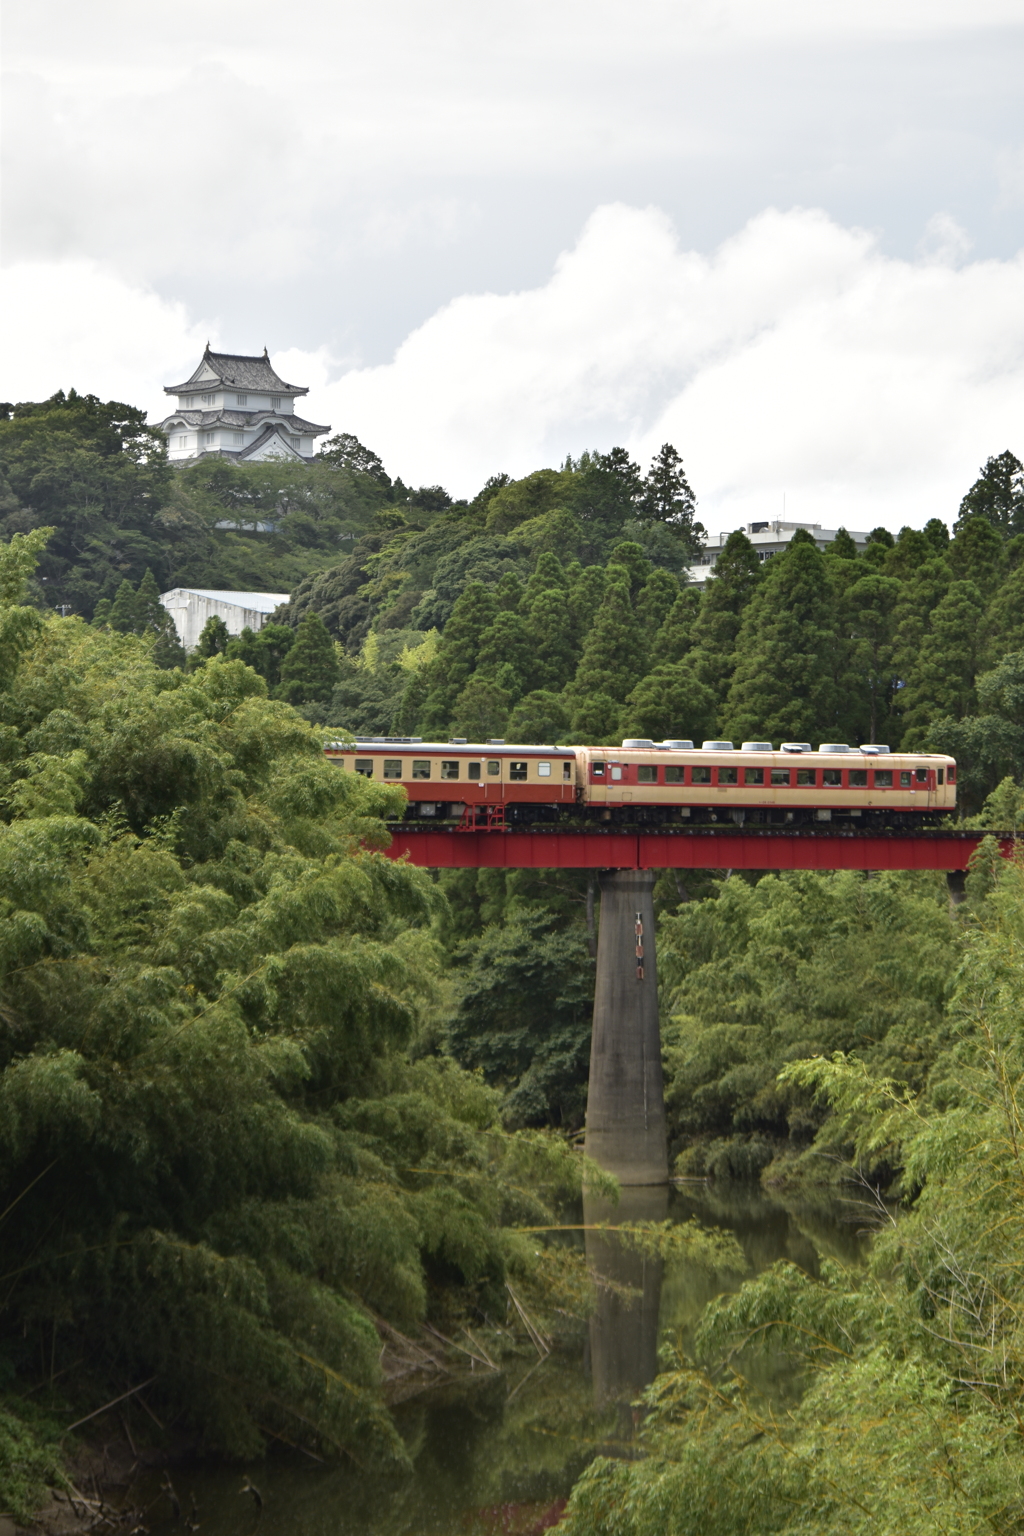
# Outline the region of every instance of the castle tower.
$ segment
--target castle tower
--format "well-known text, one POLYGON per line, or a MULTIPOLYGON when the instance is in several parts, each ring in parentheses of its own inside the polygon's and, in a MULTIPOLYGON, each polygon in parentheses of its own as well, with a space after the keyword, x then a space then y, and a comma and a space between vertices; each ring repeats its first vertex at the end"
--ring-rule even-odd
POLYGON ((262 356, 213 353, 208 344, 198 367, 185 383, 165 387, 165 393, 177 397, 178 409, 156 425, 168 436, 170 460, 181 461, 211 455, 250 463, 268 459, 306 461, 313 457, 315 438, 331 430, 328 426, 314 424, 295 414, 295 398, 308 394, 308 388, 285 383, 276 373, 265 350, 262 356))

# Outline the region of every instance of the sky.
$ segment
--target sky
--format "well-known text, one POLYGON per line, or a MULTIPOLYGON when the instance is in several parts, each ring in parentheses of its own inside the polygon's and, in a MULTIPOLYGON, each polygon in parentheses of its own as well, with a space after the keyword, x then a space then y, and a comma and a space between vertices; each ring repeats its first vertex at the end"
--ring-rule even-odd
POLYGON ((710 0, 320 0, 180 0, 169 10, 126 0, 5 0, 0 318, 0 400, 37 399, 71 386, 166 414, 162 385, 189 377, 204 347, 270 354, 284 378, 311 386, 304 413, 368 443, 396 476, 470 497, 498 470, 517 476, 588 450, 624 445, 645 465, 665 440, 681 451, 706 526, 717 531, 772 516, 858 529, 950 520, 985 459, 1010 447, 1024 459, 1024 6, 1014 0, 710 0))

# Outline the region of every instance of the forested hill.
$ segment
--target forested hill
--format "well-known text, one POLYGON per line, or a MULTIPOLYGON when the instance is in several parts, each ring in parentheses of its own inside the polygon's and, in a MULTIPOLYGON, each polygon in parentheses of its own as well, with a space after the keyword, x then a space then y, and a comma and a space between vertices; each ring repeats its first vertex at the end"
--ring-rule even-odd
POLYGON ((539 470, 517 481, 496 473, 472 501, 455 502, 441 486, 410 489, 350 434, 333 438, 311 466, 237 464, 216 458, 172 469, 160 438, 136 408, 73 394, 17 406, 0 425, 0 537, 47 524, 55 529, 40 564, 35 600, 119 630, 153 628, 154 592, 179 584, 292 592, 291 601, 259 638, 210 634, 203 649, 245 660, 314 723, 363 732, 596 742, 635 735, 869 740, 952 751, 961 762, 962 799, 970 810, 1006 775, 1024 770, 1024 469, 1010 451, 988 460, 975 485, 920 531, 875 531, 863 555, 842 535, 823 555, 800 533, 787 553, 762 565, 745 535, 733 534, 703 595, 686 585, 686 571, 703 533, 679 453, 666 444, 645 475, 621 447, 539 470))

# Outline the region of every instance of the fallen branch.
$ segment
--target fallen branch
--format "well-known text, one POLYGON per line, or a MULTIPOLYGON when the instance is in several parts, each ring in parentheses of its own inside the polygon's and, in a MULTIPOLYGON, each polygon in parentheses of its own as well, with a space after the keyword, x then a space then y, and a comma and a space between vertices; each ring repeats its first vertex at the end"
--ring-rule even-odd
POLYGON ((156 1374, 135 1387, 124 1393, 65 1428, 64 1432, 68 1433, 102 1413, 131 1397, 153 1383, 157 1379, 156 1374))

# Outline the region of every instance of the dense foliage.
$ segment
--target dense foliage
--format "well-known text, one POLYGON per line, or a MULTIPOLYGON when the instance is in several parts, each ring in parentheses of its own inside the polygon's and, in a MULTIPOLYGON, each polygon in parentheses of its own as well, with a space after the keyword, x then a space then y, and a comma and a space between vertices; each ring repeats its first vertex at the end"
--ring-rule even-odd
POLYGON ((0 1213, 0 1378, 15 1417, 0 1415, 0 1477, 7 1502, 26 1508, 25 1466, 46 1471, 48 1451, 25 1427, 21 1394, 63 1380, 83 1412, 152 1377, 153 1404, 212 1448, 249 1455, 270 1435, 373 1459, 405 1457, 380 1397, 378 1317, 397 1327, 504 1309, 504 1275, 534 1262, 504 1227, 517 1217, 545 1218, 536 1196, 547 1178, 579 1182, 575 1158, 500 1130, 497 1096, 448 1058, 417 1056, 439 1003, 441 895, 425 874, 360 848, 380 844, 402 793, 335 772, 322 758, 320 737, 242 661, 215 656, 188 672, 155 665, 152 638, 40 613, 17 602, 46 530, 0 545, 0 1213))
POLYGON ((755 1536, 759 1533, 878 1532, 883 1536, 1017 1532, 1024 1498, 1024 1461, 1020 1438, 1024 1249, 1022 996, 1024 992, 1024 865, 1004 867, 979 901, 963 942, 963 963, 951 1002, 949 1034, 921 1088, 888 1075, 888 1063, 840 1053, 794 1063, 781 1073, 780 1091, 799 1086, 827 1102, 863 1165, 883 1160, 902 1167, 906 1204, 898 1219, 879 1204, 871 1264, 859 1271, 826 1261, 818 1279, 783 1261, 705 1310, 691 1360, 677 1352, 649 1391, 643 1460, 596 1462, 579 1482, 563 1527, 569 1536, 755 1536), (787 1360, 795 1376, 788 1396, 774 1399, 754 1389, 758 1354, 787 1360))
MULTIPOLYGON (((742 532, 731 535, 703 594, 685 583, 702 531, 678 452, 666 443, 646 474, 618 447, 513 480, 500 473, 463 504, 436 485, 410 491, 350 434, 338 437, 307 467, 205 460, 174 470, 140 411, 71 392, 0 419, 0 722, 0 1487, 21 1512, 58 1464, 51 1431, 26 1394, 62 1381, 76 1415, 152 1376, 152 1401, 212 1449, 247 1455, 272 1438, 397 1465, 405 1455, 380 1397, 380 1329, 495 1315, 507 1273, 537 1287, 537 1255, 508 1225, 549 1219, 539 1196, 580 1176, 566 1140, 513 1127, 579 1128, 584 1110, 596 921, 593 882, 572 872, 459 871, 434 878, 374 854, 402 792, 336 772, 322 761, 322 730, 599 743, 622 735, 873 740, 957 755, 962 809, 999 828, 1024 819, 1024 468, 1009 451, 989 460, 954 521, 819 549, 806 533, 765 564, 742 532), (232 638, 216 619, 186 659, 157 597, 177 583, 291 594, 265 629, 232 638)), ((566 1528, 577 1536, 810 1531, 1013 1531, 1024 1507, 1016 1412, 1021 1390, 1020 1018, 1024 875, 984 849, 957 912, 937 876, 835 874, 659 882, 659 949, 671 1148, 680 1171, 753 1178, 827 1177, 854 1164, 872 1185, 901 1185, 906 1211, 878 1236, 869 1272, 776 1267, 706 1311, 694 1344, 652 1387, 642 1462, 598 1462, 579 1485, 566 1528), (753 1346, 790 1358, 798 1376, 788 1399, 758 1397, 753 1346)))

